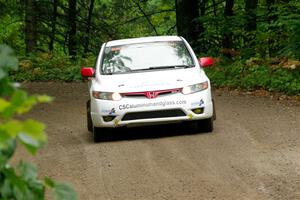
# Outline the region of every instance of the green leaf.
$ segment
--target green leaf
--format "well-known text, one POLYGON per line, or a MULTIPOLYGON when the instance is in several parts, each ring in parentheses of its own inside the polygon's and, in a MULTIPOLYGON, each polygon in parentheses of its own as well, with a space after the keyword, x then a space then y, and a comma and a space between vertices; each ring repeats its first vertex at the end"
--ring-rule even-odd
POLYGON ((37 179, 38 177, 37 170, 36 166, 30 163, 22 162, 21 161, 17 167, 20 177, 21 178, 26 182, 26 192, 25 192, 27 197, 23 199, 33 199, 39 200, 44 199, 45 188, 44 183, 37 179))
MULTIPOLYGON (((23 193, 25 193, 26 189, 26 184, 24 180, 17 176, 16 172, 15 171, 12 167, 8 167, 8 168, 3 169, 3 171, 2 171, 5 176, 5 180, 7 181, 7 184, 9 184, 12 191, 12 195, 16 198, 13 199, 23 199, 22 196, 24 196, 23 193)), ((9 191, 4 191, 7 192, 9 191)))
POLYGON ((53 101, 54 98, 46 95, 40 95, 36 96, 38 102, 43 103, 47 103, 53 101))
POLYGON ((22 90, 16 90, 11 99, 12 104, 16 105, 14 106, 19 106, 23 104, 23 102, 27 99, 27 95, 28 96, 26 92, 22 90))
POLYGON ((33 137, 33 138, 38 140, 42 142, 46 142, 47 139, 45 134, 44 133, 45 126, 44 124, 34 120, 30 119, 28 120, 26 120, 23 125, 24 125, 24 129, 23 130, 29 135, 33 137))
POLYGON ((22 114, 28 112, 32 107, 34 105, 37 103, 36 97, 34 96, 28 96, 26 92, 21 90, 16 90, 12 97, 11 101, 12 105, 15 109, 15 110, 18 114, 22 114))
POLYGON ((0 193, 2 198, 0 198, 7 199, 28 200, 26 199, 35 200, 39 200, 44 199, 45 190, 44 189, 44 185, 40 181, 36 179, 37 175, 36 174, 36 170, 33 165, 26 163, 21 163, 17 166, 16 170, 12 167, 8 166, 2 170, 4 177, 4 185, 0 185, 0 193))
POLYGON ((30 153, 35 154, 37 150, 41 147, 40 143, 36 140, 24 133, 22 133, 18 135, 19 140, 24 144, 26 148, 30 153))
POLYGON ((21 114, 22 106, 28 97, 26 92, 21 90, 15 90, 10 101, 10 106, 6 107, 1 114, 2 117, 8 118, 12 117, 13 114, 19 110, 17 109, 21 109, 19 112, 21 114))
POLYGON ((49 177, 45 177, 44 180, 44 184, 51 188, 53 188, 55 186, 55 182, 50 178, 49 177))
POLYGON ((8 78, 7 78, 0 80, 0 96, 10 96, 13 92, 15 88, 12 87, 8 78))
POLYGON ((16 111, 17 111, 18 114, 22 114, 27 112, 31 110, 32 106, 33 106, 37 104, 37 100, 36 100, 35 96, 30 96, 26 98, 21 106, 18 107, 16 111))
POLYGON ((10 136, 10 138, 15 138, 20 131, 21 131, 23 127, 23 123, 17 120, 14 120, 12 119, 4 123, 0 124, 0 130, 10 136))
POLYGON ((0 98, 0 112, 1 112, 9 106, 11 104, 9 102, 2 98, 0 98))
POLYGON ((20 175, 22 176, 25 181, 29 181, 36 180, 38 176, 37 174, 37 170, 36 166, 30 163, 24 162, 20 162, 18 166, 18 170, 20 171, 20 175))
POLYGON ((46 95, 30 96, 28 96, 26 92, 21 90, 15 90, 11 99, 10 105, 6 103, 4 99, 0 99, 0 109, 0 115, 5 118, 11 118, 13 114, 17 113, 18 114, 22 114, 27 112, 31 110, 32 107, 38 103, 44 103, 52 101, 53 98, 46 95))
POLYGON ((35 154, 37 150, 43 146, 46 143, 47 139, 47 138, 44 132, 45 126, 45 125, 39 122, 32 120, 29 119, 23 123, 23 127, 22 132, 18 134, 18 137, 20 140, 25 146, 30 153, 35 154))
POLYGON ((8 148, 7 147, 7 142, 11 139, 10 135, 5 132, 7 131, 3 131, 1 128, 0 131, 0 149, 8 148))
POLYGON ((9 198, 13 192, 12 191, 11 184, 9 180, 10 179, 5 178, 5 179, 2 184, 0 188, 1 199, 9 199, 9 198))
POLYGON ((0 80, 6 77, 7 77, 9 71, 12 70, 16 70, 18 67, 18 59, 14 56, 14 52, 9 46, 5 45, 0 45, 0 80))
POLYGON ((77 199, 77 195, 73 188, 66 184, 61 182, 55 182, 53 189, 53 193, 54 197, 55 200, 75 200, 77 199))
MULTIPOLYGON (((3 140, 1 140, 0 153, 0 172, 5 166, 7 162, 13 155, 15 151, 16 147, 16 140, 14 139, 9 138, 11 137, 6 136, 6 138, 3 142, 3 140)), ((7 134, 5 133, 1 133, 0 131, 1 139, 5 137, 2 136, 7 134)))

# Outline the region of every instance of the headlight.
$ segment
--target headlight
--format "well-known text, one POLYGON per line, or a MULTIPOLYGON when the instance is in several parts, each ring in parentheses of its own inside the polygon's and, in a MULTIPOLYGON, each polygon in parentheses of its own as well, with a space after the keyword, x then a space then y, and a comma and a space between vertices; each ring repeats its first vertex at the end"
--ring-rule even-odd
POLYGON ((181 90, 183 94, 190 94, 198 92, 204 90, 208 88, 208 83, 207 81, 205 82, 193 85, 187 86, 183 88, 181 89, 183 90, 181 90))
POLYGON ((92 93, 93 97, 97 99, 110 100, 117 101, 121 100, 122 96, 118 93, 114 92, 115 93, 110 92, 106 92, 92 91, 92 93))

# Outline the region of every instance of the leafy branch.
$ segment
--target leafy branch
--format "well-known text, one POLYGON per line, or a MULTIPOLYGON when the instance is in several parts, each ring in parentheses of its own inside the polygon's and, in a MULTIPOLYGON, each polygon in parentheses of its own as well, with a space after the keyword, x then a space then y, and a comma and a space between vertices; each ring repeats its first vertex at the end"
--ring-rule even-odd
POLYGON ((24 145, 28 152, 35 155, 38 150, 46 144, 47 140, 45 132, 45 125, 42 123, 32 119, 20 120, 15 118, 15 116, 19 116, 31 110, 33 106, 39 103, 47 103, 52 101, 51 97, 44 95, 29 95, 24 91, 15 87, 16 86, 10 82, 8 75, 9 71, 18 69, 18 60, 14 55, 12 49, 4 45, 0 45, 0 130, 0 199, 7 199, 25 200, 29 199, 36 200, 40 200, 45 198, 45 191, 47 187, 53 191, 54 199, 77 199, 76 193, 71 187, 64 183, 57 182, 49 178, 45 178, 42 180, 38 180, 37 168, 32 164, 27 162, 21 161, 15 166, 11 165, 9 162, 16 150, 18 143, 24 145))

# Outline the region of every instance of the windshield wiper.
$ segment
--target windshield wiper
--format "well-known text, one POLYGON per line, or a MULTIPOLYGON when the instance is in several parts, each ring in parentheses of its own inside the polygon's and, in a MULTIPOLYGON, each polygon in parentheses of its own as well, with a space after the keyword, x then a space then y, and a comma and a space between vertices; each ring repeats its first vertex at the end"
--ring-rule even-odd
POLYGON ((140 69, 131 70, 134 71, 145 71, 149 70, 162 69, 173 69, 186 68, 190 68, 195 66, 183 65, 172 65, 168 66, 158 66, 146 68, 140 69))
POLYGON ((103 75, 113 75, 115 73, 109 72, 107 73, 103 73, 103 75))
POLYGON ((176 68, 174 69, 179 68, 189 68, 194 66, 184 65, 171 65, 169 66, 160 66, 150 67, 147 69, 163 69, 176 68))

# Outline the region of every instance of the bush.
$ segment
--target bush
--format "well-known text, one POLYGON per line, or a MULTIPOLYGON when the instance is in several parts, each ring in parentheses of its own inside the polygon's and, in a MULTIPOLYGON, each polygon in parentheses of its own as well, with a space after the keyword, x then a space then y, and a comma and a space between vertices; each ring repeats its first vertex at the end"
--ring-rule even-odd
POLYGON ((240 61, 237 61, 232 63, 223 63, 205 70, 210 79, 213 85, 217 87, 228 87, 244 89, 249 90, 264 89, 270 91, 277 92, 281 92, 285 93, 289 95, 300 95, 300 68, 292 69, 286 69, 278 66, 276 67, 271 67, 264 63, 249 65, 240 61))
POLYGON ((51 101, 50 97, 41 95, 29 96, 26 92, 15 87, 10 81, 8 77, 8 73, 11 69, 16 70, 18 66, 18 62, 11 49, 6 46, 0 45, 0 199, 9 200, 41 200, 45 198, 45 189, 48 188, 52 190, 55 199, 68 199, 72 200, 77 198, 76 194, 72 188, 64 183, 57 182, 47 177, 42 180, 38 179, 37 168, 31 163, 22 161, 15 166, 9 164, 9 162, 17 148, 17 143, 24 145, 27 150, 32 154, 34 154, 46 143, 47 138, 44 132, 45 125, 33 119, 27 119, 23 121, 15 118, 15 117, 30 111, 33 106, 38 103, 43 103, 51 101))
POLYGON ((87 58, 81 58, 73 61, 70 57, 66 56, 60 56, 58 55, 54 56, 50 54, 44 53, 37 56, 33 56, 26 58, 21 59, 20 64, 20 70, 16 72, 11 73, 13 80, 18 81, 53 81, 58 80, 67 82, 81 80, 80 70, 82 66, 93 66, 95 58, 91 56, 87 58))

